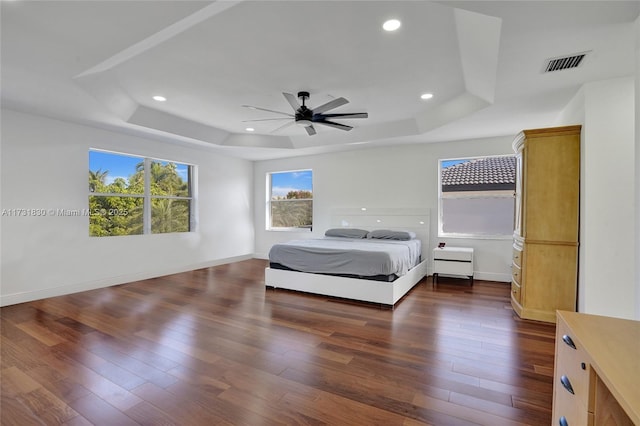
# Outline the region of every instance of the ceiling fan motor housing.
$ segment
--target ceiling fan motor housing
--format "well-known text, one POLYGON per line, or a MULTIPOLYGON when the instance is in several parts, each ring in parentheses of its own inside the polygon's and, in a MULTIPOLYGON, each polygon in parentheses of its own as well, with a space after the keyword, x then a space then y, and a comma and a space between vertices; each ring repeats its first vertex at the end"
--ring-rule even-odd
POLYGON ((308 108, 305 104, 305 100, 309 98, 310 94, 306 91, 300 91, 297 95, 301 100, 302 105, 300 107, 295 113, 295 120, 297 124, 304 127, 312 125, 313 111, 308 108))

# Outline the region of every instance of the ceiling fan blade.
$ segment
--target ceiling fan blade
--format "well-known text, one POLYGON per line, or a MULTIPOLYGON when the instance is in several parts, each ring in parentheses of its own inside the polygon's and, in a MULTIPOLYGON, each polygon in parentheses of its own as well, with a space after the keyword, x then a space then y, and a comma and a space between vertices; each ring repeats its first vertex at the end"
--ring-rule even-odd
POLYGON ((306 126, 305 129, 307 132, 309 136, 317 134, 315 128, 311 125, 308 126, 306 126))
POLYGON ((295 96, 289 93, 284 93, 283 91, 283 94, 286 99, 293 109, 296 111, 300 108, 300 104, 298 102, 295 96))
POLYGON ((314 114, 319 114, 325 111, 327 111, 338 107, 346 104, 350 101, 342 97, 331 100, 331 101, 328 102, 313 109, 314 114))
POLYGON ((246 120, 242 120, 242 122, 257 122, 266 121, 285 120, 289 120, 292 118, 290 117, 283 117, 279 118, 275 118, 259 119, 246 120))
POLYGON ((294 117, 294 115, 289 113, 278 111, 273 110, 259 107, 247 105, 242 105, 242 107, 263 111, 271 112, 274 113, 281 114, 285 115, 289 117, 294 117))
POLYGON ((368 118, 368 113, 334 113, 332 114, 314 114, 314 119, 316 119, 316 117, 321 120, 328 118, 368 118))
POLYGON ((271 131, 270 133, 275 133, 281 130, 291 126, 295 124, 295 121, 293 120, 289 122, 288 122, 281 126, 271 131))
POLYGON ((351 130, 354 127, 346 125, 330 121, 323 120, 325 121, 314 121, 315 124, 320 124, 328 126, 347 131, 351 130))

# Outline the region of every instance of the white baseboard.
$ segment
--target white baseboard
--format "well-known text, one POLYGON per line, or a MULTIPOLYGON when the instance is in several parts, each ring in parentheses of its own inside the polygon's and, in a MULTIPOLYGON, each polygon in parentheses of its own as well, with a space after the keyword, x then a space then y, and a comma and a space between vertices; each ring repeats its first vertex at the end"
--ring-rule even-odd
POLYGON ((511 274, 500 273, 486 272, 474 272, 474 279, 501 282, 510 283, 512 278, 511 274))
POLYGON ((101 288, 142 280, 195 270, 250 259, 254 256, 252 254, 244 255, 187 265, 181 267, 161 269, 112 277, 91 281, 56 287, 10 294, 6 295, 0 295, 0 307, 5 306, 69 294, 101 288))

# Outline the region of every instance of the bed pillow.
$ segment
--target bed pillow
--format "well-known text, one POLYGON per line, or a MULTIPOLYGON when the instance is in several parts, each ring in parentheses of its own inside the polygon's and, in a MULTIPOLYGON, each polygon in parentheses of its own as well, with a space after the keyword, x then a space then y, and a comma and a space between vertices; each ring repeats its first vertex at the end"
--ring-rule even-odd
POLYGON ((325 236, 335 237, 352 238, 361 239, 367 237, 368 232, 367 230, 352 228, 333 228, 329 229, 325 232, 325 236))
POLYGON ((407 231, 379 230, 375 230, 367 233, 367 238, 374 239, 400 240, 404 241, 409 240, 415 239, 417 235, 413 232, 407 231))

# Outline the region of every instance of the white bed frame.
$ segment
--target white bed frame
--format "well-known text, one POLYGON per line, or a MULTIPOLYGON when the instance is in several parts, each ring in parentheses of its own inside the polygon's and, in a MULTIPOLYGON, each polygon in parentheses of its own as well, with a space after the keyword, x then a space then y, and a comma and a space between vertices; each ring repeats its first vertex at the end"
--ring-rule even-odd
POLYGON ((429 249, 429 211, 422 209, 410 209, 393 208, 389 209, 338 209, 332 212, 331 227, 339 227, 358 228, 370 230, 379 229, 406 230, 415 232, 422 243, 422 261, 406 274, 392 282, 381 281, 326 275, 269 268, 265 268, 265 286, 305 292, 374 303, 393 306, 421 280, 427 273, 429 249))

